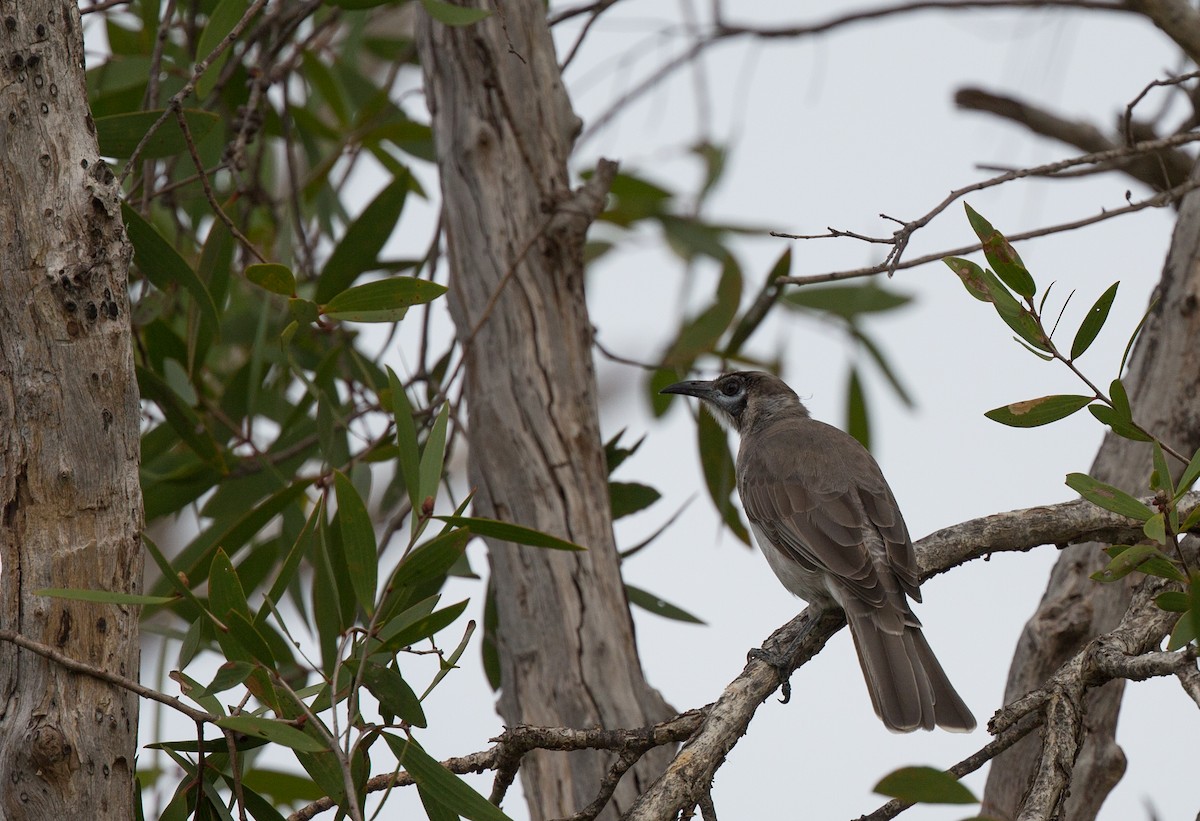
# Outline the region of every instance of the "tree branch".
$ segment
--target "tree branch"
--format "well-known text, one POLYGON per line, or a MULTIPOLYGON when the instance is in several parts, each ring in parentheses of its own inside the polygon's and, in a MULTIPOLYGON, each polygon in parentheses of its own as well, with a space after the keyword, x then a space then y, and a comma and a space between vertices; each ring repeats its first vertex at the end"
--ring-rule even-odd
MULTIPOLYGON (((1060 141, 1083 151, 1097 153, 1123 148, 1123 143, 1104 135, 1098 128, 1089 123, 1066 119, 1030 103, 976 88, 965 88, 956 92, 954 100, 958 107, 967 110, 989 113, 1023 126, 1036 134, 1060 141)), ((1194 162, 1188 154, 1178 149, 1165 149, 1111 162, 1108 167, 1119 170, 1156 191, 1164 191, 1186 182, 1194 162)), ((1151 141, 1156 137, 1148 126, 1144 126, 1138 136, 1139 141, 1151 141)))
MULTIPOLYGON (((1062 545, 1108 538, 1126 542, 1141 537, 1141 525, 1082 500, 1006 513, 973 520, 933 533, 915 545, 923 579, 935 575, 970 560, 998 552, 1025 551, 1044 544, 1062 545)), ((759 705, 784 682, 779 671, 764 661, 754 658, 708 710, 699 729, 664 773, 637 801, 623 817, 623 821, 652 821, 692 807, 699 801, 721 763, 746 730, 759 705)), ((769 654, 779 655, 793 649, 786 663, 792 671, 817 653, 846 622, 840 612, 818 611, 811 607, 773 634, 763 646, 769 654)), ((1047 699, 1033 699, 1018 716, 1015 712, 1003 727, 995 724, 988 729, 1001 734, 1047 699)), ((1194 509, 1200 502, 1200 492, 1192 492, 1183 499, 1179 511, 1194 509)), ((1089 668, 1088 686, 1095 686, 1103 676, 1089 668)), ((1018 740, 1017 736, 988 754, 988 759, 1018 740)), ((1168 619, 1175 616, 1154 611, 1168 619)), ((1141 647, 1130 641, 1128 648, 1141 647)))

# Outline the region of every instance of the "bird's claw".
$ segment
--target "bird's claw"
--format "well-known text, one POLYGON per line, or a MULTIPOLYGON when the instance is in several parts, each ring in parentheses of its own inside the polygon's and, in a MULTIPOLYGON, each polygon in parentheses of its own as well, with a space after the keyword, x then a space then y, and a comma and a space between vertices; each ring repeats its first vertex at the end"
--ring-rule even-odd
POLYGON ((747 654, 748 660, 761 660, 776 670, 781 681, 780 689, 781 693, 780 703, 786 704, 790 701, 791 693, 790 676, 792 671, 785 657, 777 653, 761 648, 752 648, 747 654))

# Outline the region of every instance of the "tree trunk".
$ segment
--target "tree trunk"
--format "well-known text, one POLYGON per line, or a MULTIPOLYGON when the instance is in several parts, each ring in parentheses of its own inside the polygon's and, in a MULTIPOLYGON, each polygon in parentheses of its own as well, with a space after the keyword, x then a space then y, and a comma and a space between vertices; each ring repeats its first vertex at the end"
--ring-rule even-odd
MULTIPOLYGON (((130 251, 119 218, 118 190, 110 170, 100 161, 86 94, 81 20, 75 4, 58 0, 0 1, 3 91, 0 112, 0 422, 0 506, 0 629, 14 632, 87 664, 136 679, 139 667, 138 608, 68 601, 37 595, 42 588, 92 588, 136 593, 142 578, 138 395, 134 375, 126 279, 130 251)), ((131 693, 90 677, 66 671, 30 652, 0 643, 0 816, 10 819, 134 818, 137 699, 131 693)))
MULTIPOLYGON (((450 308, 465 352, 471 476, 476 513, 538 528, 589 547, 579 555, 491 542, 490 559, 498 615, 502 684, 499 709, 506 722, 575 727, 638 727, 664 718, 671 713, 660 695, 643 680, 614 543, 592 363, 592 333, 585 300, 582 251, 586 227, 601 209, 615 166, 604 163, 586 187, 571 192, 566 164, 580 125, 564 91, 542 3, 525 0, 498 4, 486 21, 455 29, 422 16, 417 39, 438 153, 451 274, 450 308)), ((594 799, 608 762, 602 753, 536 753, 522 764, 523 783, 533 819, 567 816, 594 799)), ((644 760, 623 782, 605 816, 614 817, 667 764, 665 751, 644 760)))
MULTIPOLYGON (((1184 198, 1160 283, 1152 296, 1153 306, 1134 350, 1124 382, 1131 399, 1135 421, 1183 454, 1192 455, 1200 445, 1200 291, 1200 191, 1193 191, 1184 198)), ((1114 628, 1127 608, 1138 573, 1127 577, 1128 584, 1099 584, 1088 577, 1109 561, 1100 544, 1084 544, 1063 550, 1038 610, 1026 624, 1010 668, 1005 697, 1006 704, 1035 688, 1094 636, 1114 628)), ((1086 733, 1071 781, 1076 787, 1065 801, 1060 816, 1075 821, 1093 820, 1105 798, 1124 773, 1125 757, 1114 738, 1124 682, 1114 681, 1088 695, 1086 733)), ((999 819, 1016 818, 1039 757, 1039 738, 1032 734, 999 756, 990 767, 982 814, 999 819)), ((1146 495, 1151 467, 1151 446, 1108 434, 1093 465, 1091 475, 1135 495, 1146 495)))

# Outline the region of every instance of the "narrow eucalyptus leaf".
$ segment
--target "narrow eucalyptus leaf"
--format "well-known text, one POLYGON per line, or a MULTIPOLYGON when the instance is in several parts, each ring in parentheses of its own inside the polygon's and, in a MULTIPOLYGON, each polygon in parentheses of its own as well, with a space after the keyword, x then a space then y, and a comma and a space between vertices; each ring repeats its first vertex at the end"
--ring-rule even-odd
POLYGON ((1107 289, 1090 309, 1077 332, 1071 347, 1070 358, 1074 360, 1083 354, 1091 345, 1106 322, 1120 282, 1116 282, 1107 289))

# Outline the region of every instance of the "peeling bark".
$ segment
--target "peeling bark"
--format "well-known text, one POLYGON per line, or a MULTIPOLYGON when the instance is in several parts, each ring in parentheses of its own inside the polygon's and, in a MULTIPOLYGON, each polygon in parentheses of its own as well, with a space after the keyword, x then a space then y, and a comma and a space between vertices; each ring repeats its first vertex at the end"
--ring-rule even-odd
MULTIPOLYGON (((498 617, 502 683, 499 709, 507 724, 612 728, 645 726, 671 715, 664 701, 643 679, 614 542, 592 362, 592 331, 585 300, 582 250, 587 227, 600 210, 616 166, 606 162, 579 191, 570 188, 566 163, 580 126, 565 93, 541 2, 497 3, 490 17, 470 27, 446 27, 422 15, 417 39, 438 154, 451 273, 450 308, 466 358, 466 399, 469 412, 470 471, 476 513, 534 527, 588 546, 587 553, 571 554, 489 542, 498 617)), ((521 765, 523 784, 534 820, 569 815, 593 799, 612 757, 600 752, 561 754, 538 752, 521 765)), ((665 765, 670 751, 655 751, 626 775, 602 818, 615 817, 665 765)))
MULTIPOLYGON (((59 0, 0 1, 0 278, 0 627, 49 645, 81 661, 137 679, 139 666, 138 609, 37 596, 42 588, 86 587, 134 593, 140 588, 142 507, 138 476, 139 410, 133 363, 126 279, 130 252, 119 217, 118 191, 111 172, 100 160, 84 83, 82 31, 76 4, 59 0)), ((11 819, 133 818, 137 698, 118 687, 64 670, 31 653, 0 644, 0 817, 11 819)))

